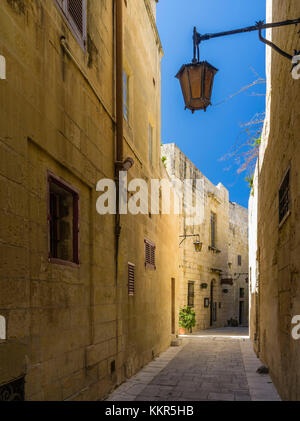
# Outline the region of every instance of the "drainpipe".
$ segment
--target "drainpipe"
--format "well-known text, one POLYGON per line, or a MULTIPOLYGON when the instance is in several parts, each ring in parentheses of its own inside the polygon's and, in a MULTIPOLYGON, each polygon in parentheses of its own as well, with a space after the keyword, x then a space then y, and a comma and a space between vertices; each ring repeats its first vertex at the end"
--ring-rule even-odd
MULTIPOLYGON (((117 128, 116 151, 116 159, 117 163, 119 163, 123 162, 123 0, 116 0, 116 110, 117 128)), ((116 171, 119 172, 119 168, 118 164, 116 166, 116 171)))
POLYGON ((118 338, 119 334, 118 328, 119 324, 118 322, 119 316, 119 294, 118 275, 119 253, 119 243, 121 230, 120 219, 120 209, 119 192, 120 188, 119 183, 119 173, 122 168, 123 158, 123 0, 115 0, 116 20, 116 88, 115 92, 116 98, 116 141, 115 160, 114 164, 115 168, 116 196, 115 234, 115 276, 116 298, 116 351, 118 356, 119 348, 119 342, 118 338))

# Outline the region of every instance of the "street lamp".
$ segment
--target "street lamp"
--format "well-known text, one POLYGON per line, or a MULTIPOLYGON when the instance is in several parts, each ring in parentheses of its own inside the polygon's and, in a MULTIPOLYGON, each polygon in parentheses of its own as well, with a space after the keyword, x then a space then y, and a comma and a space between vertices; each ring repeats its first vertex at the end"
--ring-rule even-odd
POLYGON ((200 235, 198 234, 187 235, 185 234, 186 235, 182 235, 179 237, 183 239, 181 241, 179 245, 179 246, 187 239, 185 238, 197 237, 197 239, 193 242, 195 250, 195 252, 201 252, 203 243, 200 240, 200 235))
MULTIPOLYGON (((197 110, 202 110, 206 111, 207 107, 211 104, 211 98, 214 79, 215 75, 218 71, 217 69, 206 61, 200 62, 199 44, 203 41, 218 37, 254 31, 259 31, 259 40, 272 48, 277 52, 293 62, 293 58, 293 56, 285 52, 273 43, 262 36, 262 30, 265 29, 290 25, 300 23, 300 18, 292 20, 288 20, 280 22, 266 24, 262 21, 258 21, 256 25, 235 30, 211 34, 200 35, 195 26, 193 36, 194 54, 192 63, 183 65, 175 77, 179 79, 185 104, 185 109, 189 109, 193 113, 197 110)), ((295 50, 293 55, 297 55, 300 53, 295 50)), ((296 60, 296 65, 294 62, 294 66, 298 65, 296 60)))
POLYGON ((211 99, 214 77, 218 70, 206 61, 199 62, 199 43, 197 46, 197 32, 195 26, 193 39, 194 45, 194 57, 192 63, 183 65, 176 76, 179 79, 185 103, 185 109, 190 109, 193 113, 197 110, 202 110, 206 111, 206 109, 211 103, 211 99))

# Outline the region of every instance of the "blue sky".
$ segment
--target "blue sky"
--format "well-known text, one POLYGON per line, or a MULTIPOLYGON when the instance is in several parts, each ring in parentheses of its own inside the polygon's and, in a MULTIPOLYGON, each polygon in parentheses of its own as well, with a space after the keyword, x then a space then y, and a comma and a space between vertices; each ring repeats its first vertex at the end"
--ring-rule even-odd
MULTIPOLYGON (((256 21, 265 19, 266 0, 183 0, 160 0, 157 9, 157 23, 164 50, 164 57, 162 63, 162 143, 175 142, 200 170, 207 177, 215 184, 221 182, 230 190, 230 200, 248 207, 249 189, 245 181, 246 173, 237 174, 237 167, 232 160, 220 161, 231 149, 235 143, 241 130, 240 123, 246 123, 257 113, 263 112, 265 108, 265 95, 251 95, 255 93, 264 94, 266 85, 261 84, 254 87, 222 104, 209 107, 206 113, 199 111, 193 114, 189 111, 185 111, 179 81, 174 77, 182 64, 190 62, 193 54, 192 34, 194 25, 201 34, 235 29, 245 26, 254 25, 256 21)), ((265 78, 265 45, 259 41, 257 32, 253 32, 208 40, 200 45, 201 60, 206 60, 219 69, 215 79, 212 101, 215 105, 254 81, 259 77, 265 78), (251 69, 255 69, 256 75, 251 69)))

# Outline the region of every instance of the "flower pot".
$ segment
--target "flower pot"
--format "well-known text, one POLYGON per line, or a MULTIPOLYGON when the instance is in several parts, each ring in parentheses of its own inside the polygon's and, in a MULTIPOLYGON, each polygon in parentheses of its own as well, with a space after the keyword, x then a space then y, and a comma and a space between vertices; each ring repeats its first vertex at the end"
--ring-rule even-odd
POLYGON ((185 335, 186 333, 186 329, 181 327, 179 327, 179 335, 185 335))

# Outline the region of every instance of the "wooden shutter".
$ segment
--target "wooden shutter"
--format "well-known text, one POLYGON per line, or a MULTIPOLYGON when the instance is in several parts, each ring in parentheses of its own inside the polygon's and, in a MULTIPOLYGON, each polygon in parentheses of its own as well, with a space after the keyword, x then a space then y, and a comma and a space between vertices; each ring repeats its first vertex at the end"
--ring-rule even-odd
POLYGON ((128 263, 128 295, 130 296, 134 296, 135 290, 135 265, 128 263))
POLYGON ((188 282, 188 306, 190 307, 194 307, 194 282, 188 282))
POLYGON ((84 0, 68 0, 68 12, 75 24, 81 35, 83 35, 84 29, 84 22, 83 24, 84 12, 83 8, 84 6, 84 0))
POLYGON ((145 244, 145 266, 148 268, 156 270, 156 258, 155 254, 156 248, 155 244, 146 239, 144 240, 145 244))

